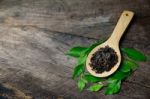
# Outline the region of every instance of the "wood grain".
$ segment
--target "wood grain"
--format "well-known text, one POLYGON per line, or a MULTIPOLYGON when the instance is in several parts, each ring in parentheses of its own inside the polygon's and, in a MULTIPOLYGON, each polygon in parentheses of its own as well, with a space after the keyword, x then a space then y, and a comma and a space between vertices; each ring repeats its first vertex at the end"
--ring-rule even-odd
MULTIPOLYGON (((89 39, 81 37, 63 34, 59 33, 43 32, 43 30, 37 28, 27 27, 19 28, 13 27, 15 28, 5 27, 1 26, 1 39, 0 44, 1 52, 0 50, 1 59, 0 66, 1 70, 0 71, 1 75, 0 78, 2 83, 8 83, 23 91, 26 94, 30 93, 31 96, 36 98, 38 97, 42 97, 46 96, 49 97, 54 94, 54 96, 62 96, 65 98, 69 98, 74 99, 79 98, 84 99, 85 96, 89 99, 93 98, 98 99, 101 97, 102 99, 106 99, 110 96, 103 95, 102 92, 98 93, 92 93, 88 91, 85 91, 81 93, 77 90, 76 83, 71 78, 72 71, 74 67, 76 60, 72 58, 65 56, 64 54, 71 46, 81 45, 85 46, 90 44, 96 40, 92 39, 89 39)), ((149 68, 148 63, 144 64, 142 63, 140 67, 123 86, 122 92, 118 95, 111 96, 110 98, 116 99, 116 97, 125 98, 143 98, 148 99, 150 90, 150 79, 146 76, 150 74, 148 73, 149 68), (136 95, 132 95, 133 91, 136 95), (142 73, 140 72, 145 71, 142 73), (145 82, 145 84, 142 83, 145 82)))
POLYGON ((82 0, 74 0, 76 1, 70 0, 22 0, 3 0, 1 1, 1 5, 0 7, 2 11, 0 13, 1 17, 0 18, 2 23, 13 26, 26 25, 36 26, 37 27, 44 28, 55 31, 74 34, 82 36, 94 38, 99 38, 104 36, 109 36, 116 24, 119 17, 123 10, 130 10, 134 12, 135 12, 136 18, 134 23, 133 21, 132 27, 129 32, 129 34, 139 33, 143 32, 142 28, 148 28, 149 26, 149 21, 146 21, 145 25, 143 27, 143 20, 145 20, 149 19, 150 13, 146 13, 150 11, 150 4, 149 0, 137 0, 133 2, 129 0, 122 1, 120 0, 115 0, 115 2, 112 2, 112 0, 106 0, 108 1, 100 0, 90 0, 86 1, 82 0))
MULTIPOLYGON (((124 36, 121 42, 121 46, 132 47, 140 50, 147 55, 150 56, 150 43, 149 41, 150 37, 149 33, 150 23, 150 4, 149 0, 138 0, 134 1, 128 0, 114 0, 116 1, 108 0, 87 0, 89 1, 81 0, 1 0, 0 3, 0 81, 1 85, 5 87, 21 93, 25 96, 30 97, 34 99, 57 99, 61 98, 66 99, 102 99, 150 99, 150 77, 147 76, 150 75, 150 62, 141 63, 139 68, 128 80, 123 83, 122 91, 117 95, 111 95, 105 96, 102 92, 96 93, 92 93, 88 91, 85 91, 81 93, 78 90, 76 86, 76 82, 71 79, 71 75, 76 62, 76 60, 70 57, 64 55, 64 53, 72 47, 78 45, 87 46, 95 41, 100 38, 108 37, 112 31, 119 17, 121 12, 125 9, 134 11, 136 15, 130 27, 124 36)), ((14 93, 9 94, 6 92, 3 97, 7 97, 13 95, 14 93)), ((0 95, 2 94, 0 91, 0 95)))

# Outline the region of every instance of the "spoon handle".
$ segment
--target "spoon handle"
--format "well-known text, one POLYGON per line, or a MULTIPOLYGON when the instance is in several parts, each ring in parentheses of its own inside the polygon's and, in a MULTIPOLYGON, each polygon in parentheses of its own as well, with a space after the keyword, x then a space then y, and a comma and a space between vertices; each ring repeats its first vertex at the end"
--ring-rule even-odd
POLYGON ((113 40, 114 43, 118 43, 119 45, 119 42, 123 34, 131 21, 134 15, 134 13, 130 11, 123 11, 123 13, 122 13, 118 22, 110 38, 111 43, 113 40))

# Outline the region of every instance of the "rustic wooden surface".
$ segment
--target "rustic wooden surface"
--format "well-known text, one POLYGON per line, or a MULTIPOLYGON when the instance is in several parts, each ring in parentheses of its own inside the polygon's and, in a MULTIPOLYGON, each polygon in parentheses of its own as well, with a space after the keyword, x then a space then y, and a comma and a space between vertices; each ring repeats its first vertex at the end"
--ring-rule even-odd
POLYGON ((0 99, 60 99, 150 99, 150 62, 140 63, 140 66, 136 72, 127 80, 123 84, 122 90, 119 94, 115 95, 111 95, 105 96, 102 92, 94 93, 87 91, 80 93, 76 86, 76 82, 71 79, 71 76, 76 60, 70 57, 64 55, 64 53, 72 47, 78 45, 87 46, 92 43, 101 38, 108 37, 111 33, 122 11, 126 9, 134 11, 136 15, 131 25, 123 39, 122 38, 121 46, 132 47, 138 49, 142 51, 150 57, 150 28, 150 0, 137 0, 133 1, 129 0, 114 0, 116 1, 108 0, 49 0, 0 0, 0 99))

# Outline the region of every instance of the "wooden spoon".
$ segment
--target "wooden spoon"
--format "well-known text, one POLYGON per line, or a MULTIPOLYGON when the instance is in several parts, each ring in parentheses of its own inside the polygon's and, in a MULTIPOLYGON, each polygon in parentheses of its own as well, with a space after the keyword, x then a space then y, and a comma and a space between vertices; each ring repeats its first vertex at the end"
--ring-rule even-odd
POLYGON ((125 31, 127 27, 132 19, 134 15, 134 13, 130 11, 123 11, 123 13, 122 13, 118 22, 112 34, 109 39, 105 42, 99 45, 92 50, 89 54, 86 61, 86 67, 89 72, 94 76, 99 77, 106 77, 114 73, 118 68, 121 62, 121 56, 119 48, 119 42, 121 38, 121 37, 125 31), (104 47, 107 46, 108 46, 112 48, 116 53, 118 57, 118 61, 112 68, 110 71, 105 71, 101 73, 97 73, 93 70, 92 69, 89 64, 91 63, 91 59, 94 53, 99 49, 104 47))

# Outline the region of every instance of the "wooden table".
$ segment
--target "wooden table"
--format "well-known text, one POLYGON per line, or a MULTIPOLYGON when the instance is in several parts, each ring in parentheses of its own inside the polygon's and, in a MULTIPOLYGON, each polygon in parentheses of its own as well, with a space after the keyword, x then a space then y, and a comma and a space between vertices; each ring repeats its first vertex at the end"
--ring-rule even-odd
POLYGON ((137 0, 133 1, 129 0, 83 0, 1 0, 0 3, 0 99, 6 99, 2 95, 10 99, 79 99, 150 99, 150 62, 140 63, 140 66, 129 79, 124 82, 122 89, 120 93, 116 95, 110 95, 106 96, 101 92, 95 93, 87 91, 79 92, 76 85, 75 81, 71 79, 72 72, 76 62, 76 60, 70 57, 64 55, 64 53, 72 47, 77 45, 86 46, 94 42, 99 39, 110 36, 112 31, 115 26, 118 19, 123 10, 131 10, 135 12, 135 17, 130 27, 124 36, 121 42, 121 46, 132 47, 142 51, 147 55, 150 56, 150 0, 137 0))

